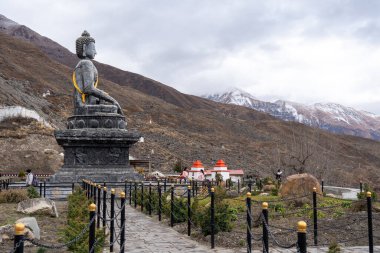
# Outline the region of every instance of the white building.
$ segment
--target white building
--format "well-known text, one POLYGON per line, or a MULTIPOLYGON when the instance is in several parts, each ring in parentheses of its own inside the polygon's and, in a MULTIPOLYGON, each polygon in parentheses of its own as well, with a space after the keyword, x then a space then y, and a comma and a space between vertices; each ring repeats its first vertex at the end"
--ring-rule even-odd
POLYGON ((204 167, 201 161, 200 160, 196 160, 193 164, 191 168, 188 172, 188 178, 192 180, 199 180, 201 176, 202 172, 201 171, 202 169, 205 173, 205 171, 204 167))
POLYGON ((244 171, 240 169, 236 170, 228 170, 227 166, 223 160, 218 160, 212 170, 205 170, 206 178, 207 179, 216 181, 216 175, 219 174, 222 176, 222 180, 224 181, 231 178, 232 182, 238 182, 239 179, 241 182, 244 175, 244 171))

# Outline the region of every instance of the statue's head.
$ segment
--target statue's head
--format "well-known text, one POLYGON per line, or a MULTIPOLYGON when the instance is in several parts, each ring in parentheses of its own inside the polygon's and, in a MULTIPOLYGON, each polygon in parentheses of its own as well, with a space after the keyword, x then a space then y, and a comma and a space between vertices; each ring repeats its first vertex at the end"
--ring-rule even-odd
POLYGON ((85 30, 82 34, 76 41, 76 52, 77 56, 81 59, 89 58, 93 60, 96 54, 95 46, 95 42, 94 38, 91 37, 89 33, 85 30))

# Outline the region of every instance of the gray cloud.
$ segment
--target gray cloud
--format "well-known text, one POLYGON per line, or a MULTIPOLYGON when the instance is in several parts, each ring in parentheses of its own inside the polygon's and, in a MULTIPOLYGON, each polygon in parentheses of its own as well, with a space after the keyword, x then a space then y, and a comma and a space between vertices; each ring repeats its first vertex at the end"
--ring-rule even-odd
POLYGON ((9 18, 26 25, 74 51, 74 40, 85 28, 97 39, 98 60, 124 69, 142 74, 172 86, 186 93, 199 94, 218 91, 231 86, 237 86, 251 92, 260 99, 269 97, 295 100, 306 103, 330 101, 358 107, 380 113, 380 107, 375 107, 380 100, 373 92, 380 82, 380 76, 376 73, 380 62, 379 40, 380 36, 379 1, 344 1, 340 0, 324 1, 277 1, 273 0, 261 1, 230 1, 224 0, 202 1, 156 1, 152 0, 128 1, 119 0, 107 1, 55 1, 39 0, 27 2, 19 0, 3 0, 0 4, 1 12, 9 18))

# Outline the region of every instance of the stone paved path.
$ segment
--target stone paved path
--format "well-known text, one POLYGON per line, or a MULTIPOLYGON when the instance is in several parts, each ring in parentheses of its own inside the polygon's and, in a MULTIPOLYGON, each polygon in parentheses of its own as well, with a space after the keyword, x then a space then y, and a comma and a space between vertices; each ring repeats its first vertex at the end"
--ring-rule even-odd
MULTIPOLYGON (((242 253, 247 251, 244 248, 237 250, 218 248, 211 250, 210 247, 199 243, 194 240, 190 239, 185 235, 179 233, 165 224, 159 222, 127 205, 126 206, 126 248, 125 252, 130 253, 180 253, 204 253, 208 252, 213 253, 242 253)), ((363 253, 368 252, 368 246, 366 247, 354 247, 343 249, 342 253, 363 253)), ((290 250, 273 248, 270 249, 270 253, 292 253, 297 252, 295 248, 290 250)), ((308 253, 324 253, 328 251, 327 248, 314 248, 308 247, 308 253)), ((375 252, 380 252, 380 246, 375 247, 375 252)), ((114 252, 119 252, 119 248, 116 244, 114 252)), ((257 248, 253 253, 262 253, 257 248)))

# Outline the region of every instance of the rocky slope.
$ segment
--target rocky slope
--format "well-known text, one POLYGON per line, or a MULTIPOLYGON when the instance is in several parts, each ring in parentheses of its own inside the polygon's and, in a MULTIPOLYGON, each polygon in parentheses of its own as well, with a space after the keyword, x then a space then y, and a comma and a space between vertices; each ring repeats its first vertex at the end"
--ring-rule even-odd
MULTIPOLYGON (((105 90, 119 101, 127 117, 129 128, 137 128, 145 138, 145 142, 136 144, 130 154, 143 159, 149 157, 153 160, 153 168, 169 172, 176 161, 181 160, 189 166, 193 160, 199 159, 209 168, 218 159, 223 158, 231 168, 244 168, 247 174, 271 175, 278 167, 284 168, 287 175, 300 169, 304 169, 313 173, 318 177, 328 179, 335 183, 356 184, 360 177, 367 179, 374 183, 380 182, 380 143, 361 138, 334 135, 293 122, 284 122, 257 111, 239 106, 218 103, 193 96, 188 96, 142 76, 130 74, 134 76, 128 82, 136 81, 136 86, 147 84, 150 90, 145 92, 143 88, 136 89, 129 85, 112 82, 104 77, 100 79, 99 87, 105 90), (168 98, 175 96, 184 97, 186 102, 177 104, 168 98), (159 94, 150 94, 156 90, 161 90, 159 94)), ((72 68, 54 60, 39 47, 22 39, 0 32, 0 82, 5 85, 0 90, 0 105, 21 105, 38 112, 56 127, 65 128, 65 119, 72 113, 72 97, 73 88, 69 79, 72 68), (46 97, 47 90, 51 92, 46 97)), ((15 158, 12 163, 4 161, 0 169, 4 170, 24 168, 15 158)), ((3 146, 12 145, 16 137, 8 137, 2 136, 3 146)), ((52 137, 48 141, 40 137, 40 146, 32 145, 42 151, 44 146, 48 146, 52 137)), ((16 146, 29 143, 28 135, 20 138, 16 146)), ((47 161, 39 169, 52 169, 47 161)), ((118 69, 116 74, 122 73, 128 77, 128 73, 118 69)), ((2 149, 3 157, 10 151, 2 149)), ((59 152, 59 147, 50 147, 59 152)))
POLYGON ((380 117, 371 113, 363 111, 333 103, 318 103, 311 105, 303 105, 303 104, 279 100, 273 103, 258 100, 250 94, 236 88, 232 88, 228 90, 229 91, 202 96, 213 101, 229 104, 241 105, 250 108, 267 113, 277 118, 287 121, 295 121, 310 126, 326 130, 333 133, 353 135, 376 140, 380 140, 380 117))

